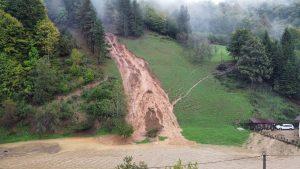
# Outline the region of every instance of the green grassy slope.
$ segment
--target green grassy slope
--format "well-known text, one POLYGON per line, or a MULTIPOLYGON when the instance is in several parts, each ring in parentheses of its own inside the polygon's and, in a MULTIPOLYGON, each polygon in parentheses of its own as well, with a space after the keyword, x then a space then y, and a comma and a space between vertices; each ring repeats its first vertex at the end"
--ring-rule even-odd
MULTIPOLYGON (((232 125, 235 121, 248 119, 251 115, 252 107, 245 95, 239 92, 235 93, 229 92, 222 86, 218 80, 212 77, 199 85, 191 92, 191 95, 180 102, 175 107, 175 113, 183 131, 183 135, 188 139, 207 144, 236 145, 240 145, 248 138, 249 132, 236 130, 232 125)), ((161 81, 164 88, 173 102, 180 94, 185 92, 201 79, 211 73, 215 68, 217 64, 221 62, 221 57, 225 60, 231 59, 226 51, 225 47, 217 46, 217 50, 211 62, 208 62, 202 65, 193 65, 186 59, 185 54, 181 46, 175 42, 152 33, 148 33, 142 39, 132 40, 124 39, 123 41, 128 47, 132 51, 138 56, 146 59, 149 63, 151 68, 161 81)))

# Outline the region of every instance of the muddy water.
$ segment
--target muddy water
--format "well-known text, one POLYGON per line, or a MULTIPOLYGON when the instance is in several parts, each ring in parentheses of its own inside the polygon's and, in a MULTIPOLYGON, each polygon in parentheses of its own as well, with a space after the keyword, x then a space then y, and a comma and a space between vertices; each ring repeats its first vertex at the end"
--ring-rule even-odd
POLYGON ((128 110, 127 121, 132 124, 135 130, 133 135, 133 139, 140 140, 144 138, 148 130, 159 129, 160 131, 160 135, 168 137, 170 139, 182 139, 181 130, 179 126, 176 118, 173 112, 173 105, 171 104, 167 94, 162 88, 159 81, 153 74, 150 70, 146 61, 136 56, 132 53, 123 45, 118 42, 117 37, 112 34, 107 34, 106 38, 111 47, 110 53, 117 65, 122 77, 124 89, 127 96, 128 106, 128 110))

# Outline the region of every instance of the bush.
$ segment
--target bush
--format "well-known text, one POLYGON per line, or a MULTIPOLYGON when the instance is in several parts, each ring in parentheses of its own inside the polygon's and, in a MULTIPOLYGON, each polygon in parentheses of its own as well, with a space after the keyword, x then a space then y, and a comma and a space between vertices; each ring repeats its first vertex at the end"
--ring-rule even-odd
POLYGON ((60 105, 56 103, 54 103, 49 105, 45 108, 42 109, 44 110, 38 111, 35 115, 35 122, 34 127, 37 133, 41 135, 43 134, 50 133, 54 133, 58 127, 60 123, 59 117, 59 113, 60 105))
POLYGON ((25 101, 20 101, 22 102, 18 102, 17 107, 17 116, 19 119, 20 120, 24 120, 28 118, 34 111, 34 109, 31 105, 26 103, 25 101))
POLYGON ((3 114, 4 113, 1 119, 1 125, 6 128, 8 129, 13 127, 18 121, 17 112, 17 106, 15 102, 11 100, 7 100, 2 103, 3 110, 3 114))
POLYGON ((138 166, 137 164, 133 162, 133 157, 129 156, 131 157, 128 156, 124 158, 124 163, 120 165, 117 166, 116 169, 148 169, 147 165, 143 162, 140 162, 138 166))
POLYGON ((71 107, 68 103, 64 102, 60 105, 60 108, 59 119, 64 121, 69 120, 71 120, 73 116, 74 113, 73 112, 71 107))
POLYGON ((73 76, 77 76, 76 77, 81 75, 82 69, 80 66, 81 65, 72 64, 71 69, 70 67, 70 72, 73 76))
POLYGON ((93 81, 94 81, 95 77, 95 75, 92 69, 87 69, 85 72, 84 76, 84 80, 85 84, 89 83, 93 81))
POLYGON ((161 129, 155 128, 148 130, 146 134, 147 137, 153 138, 157 137, 158 134, 160 130, 161 129))
POLYGON ((75 130, 76 131, 82 131, 87 130, 92 128, 94 124, 94 117, 91 116, 87 114, 81 113, 74 113, 74 118, 72 118, 72 122, 71 129, 75 130))
POLYGON ((227 68, 226 64, 222 63, 223 64, 218 65, 217 70, 221 71, 225 71, 227 68))
POLYGON ((32 76, 32 80, 34 84, 33 88, 34 90, 32 94, 33 96, 33 102, 36 104, 42 104, 52 99, 53 99, 54 95, 59 91, 59 82, 60 78, 59 78, 57 70, 53 68, 49 60, 45 59, 40 59, 38 62, 36 69, 34 70, 32 76))
POLYGON ((112 117, 113 117, 113 105, 111 101, 106 99, 103 99, 103 100, 95 102, 96 103, 91 103, 88 105, 86 110, 88 114, 100 120, 104 120, 109 118, 112 117))
POLYGON ((117 134, 125 138, 128 138, 132 136, 130 135, 132 135, 134 131, 132 126, 126 123, 125 121, 121 120, 116 120, 114 121, 115 125, 117 134))
POLYGON ((208 39, 202 39, 198 37, 192 37, 194 38, 190 38, 188 42, 188 53, 190 58, 192 62, 198 63, 202 63, 203 62, 211 59, 213 55, 213 52, 212 47, 207 40, 208 39))

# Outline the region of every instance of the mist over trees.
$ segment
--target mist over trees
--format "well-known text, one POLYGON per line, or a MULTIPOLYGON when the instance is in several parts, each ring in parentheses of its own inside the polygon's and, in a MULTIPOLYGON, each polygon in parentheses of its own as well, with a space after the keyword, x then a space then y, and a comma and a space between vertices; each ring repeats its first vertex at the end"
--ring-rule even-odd
POLYGON ((104 12, 102 12, 102 16, 106 30, 117 34, 126 37, 130 36, 134 37, 138 37, 142 35, 145 29, 153 31, 163 35, 166 35, 179 41, 183 43, 187 43, 188 38, 188 34, 191 33, 189 12, 187 6, 181 6, 177 11, 172 14, 167 14, 154 8, 152 5, 134 0, 114 0, 110 1, 106 1, 104 8, 104 12))
POLYGON ((295 97, 299 95, 300 89, 300 80, 299 76, 300 72, 299 65, 299 60, 295 54, 295 44, 292 38, 291 34, 290 29, 286 28, 281 38, 280 43, 276 40, 271 39, 267 31, 265 33, 262 39, 260 39, 250 32, 250 30, 240 29, 235 31, 231 38, 231 42, 228 49, 235 58, 237 65, 238 71, 242 78, 247 79, 252 83, 260 83, 264 82, 268 83, 273 86, 274 90, 283 95, 290 97, 295 97))

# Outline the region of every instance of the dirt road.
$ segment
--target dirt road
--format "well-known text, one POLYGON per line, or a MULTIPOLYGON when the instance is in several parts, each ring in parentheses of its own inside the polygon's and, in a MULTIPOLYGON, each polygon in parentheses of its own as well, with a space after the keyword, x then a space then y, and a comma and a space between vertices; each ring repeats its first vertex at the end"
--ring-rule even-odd
MULTIPOLYGON (((125 156, 133 156, 136 161, 145 161, 149 167, 156 166, 162 166, 174 164, 179 158, 186 162, 199 162, 208 164, 200 164, 198 168, 205 169, 258 169, 262 168, 262 163, 261 158, 257 157, 253 158, 249 158, 260 154, 255 153, 243 148, 203 145, 184 146, 180 145, 169 145, 163 142, 143 145, 110 145, 101 143, 106 138, 70 138, 62 139, 8 144, 4 145, 0 145, 0 169, 80 169, 84 168, 93 169, 111 169, 120 163, 125 156), (226 162, 208 163, 216 161, 225 161, 230 160, 226 162), (229 161, 233 159, 240 159, 244 158, 246 159, 229 161), (32 148, 35 151, 27 151, 32 148), (4 153, 5 149, 9 152, 4 153), (21 151, 24 153, 19 153, 21 151)), ((300 163, 300 156, 293 156, 289 157, 268 157, 268 168, 273 169, 280 169, 284 168, 295 169, 299 169, 300 163)))
POLYGON ((181 134, 181 130, 173 113, 173 106, 170 102, 168 96, 162 88, 158 79, 151 72, 146 61, 137 57, 132 53, 123 45, 119 43, 117 37, 108 33, 106 36, 107 41, 111 47, 110 53, 112 58, 115 60, 121 75, 125 92, 127 96, 128 106, 128 110, 127 121, 132 124, 135 130, 132 139, 139 140, 143 139, 147 132, 154 129, 158 129, 161 130, 160 135, 165 136, 173 140, 184 140, 181 134))

